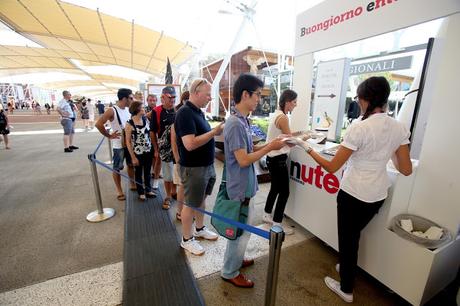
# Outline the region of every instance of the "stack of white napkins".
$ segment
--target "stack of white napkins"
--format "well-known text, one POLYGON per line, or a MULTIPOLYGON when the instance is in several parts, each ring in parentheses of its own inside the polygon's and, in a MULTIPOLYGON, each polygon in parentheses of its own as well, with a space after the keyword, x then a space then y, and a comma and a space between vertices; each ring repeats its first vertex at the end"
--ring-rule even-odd
POLYGON ((432 226, 427 230, 425 232, 419 231, 414 231, 413 227, 412 220, 408 219, 403 219, 401 220, 400 221, 401 227, 406 231, 414 235, 422 238, 426 238, 432 240, 438 240, 442 237, 443 233, 443 229, 436 226, 432 226))

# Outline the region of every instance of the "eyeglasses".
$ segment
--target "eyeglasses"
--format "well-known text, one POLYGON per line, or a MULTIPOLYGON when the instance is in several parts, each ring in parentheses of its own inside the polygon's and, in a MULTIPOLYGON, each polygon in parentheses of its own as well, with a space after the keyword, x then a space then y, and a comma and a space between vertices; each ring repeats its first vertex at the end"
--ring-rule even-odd
POLYGON ((259 98, 263 95, 262 94, 260 91, 248 91, 250 92, 257 95, 259 98))

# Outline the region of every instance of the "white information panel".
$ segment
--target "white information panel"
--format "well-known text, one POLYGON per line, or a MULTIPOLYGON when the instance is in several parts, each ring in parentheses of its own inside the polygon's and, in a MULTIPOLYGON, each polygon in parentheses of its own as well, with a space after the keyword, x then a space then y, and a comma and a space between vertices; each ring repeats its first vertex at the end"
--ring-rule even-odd
POLYGON ((343 123, 343 117, 345 110, 345 103, 350 67, 350 59, 345 58, 326 62, 321 62, 318 64, 316 81, 312 122, 312 129, 327 132, 327 139, 334 141, 339 140, 343 123))

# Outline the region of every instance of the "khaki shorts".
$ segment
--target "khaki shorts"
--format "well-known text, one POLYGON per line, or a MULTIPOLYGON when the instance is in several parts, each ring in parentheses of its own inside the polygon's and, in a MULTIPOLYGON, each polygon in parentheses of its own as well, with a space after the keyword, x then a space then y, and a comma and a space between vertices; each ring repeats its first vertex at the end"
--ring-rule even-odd
POLYGON ((214 165, 203 167, 188 167, 180 166, 180 175, 184 188, 185 200, 186 204, 192 207, 200 207, 204 200, 206 196, 211 194, 216 180, 216 175, 214 165))
POLYGON ((180 165, 178 164, 174 164, 173 169, 173 183, 176 185, 182 185, 182 181, 180 175, 180 169, 179 171, 180 165))

